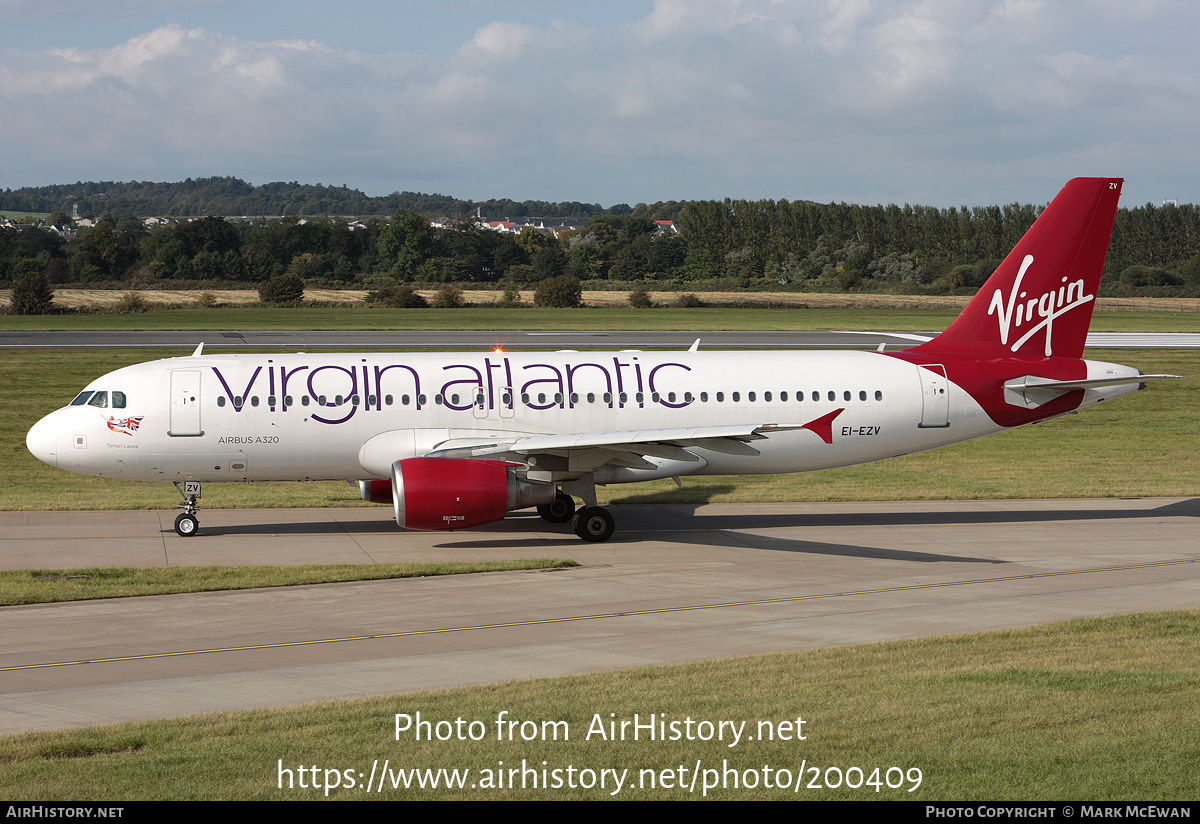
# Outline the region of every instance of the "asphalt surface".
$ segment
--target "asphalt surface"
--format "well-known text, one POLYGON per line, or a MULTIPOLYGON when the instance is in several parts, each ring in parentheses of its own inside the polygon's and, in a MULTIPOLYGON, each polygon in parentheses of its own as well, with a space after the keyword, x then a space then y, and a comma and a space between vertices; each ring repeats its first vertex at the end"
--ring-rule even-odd
POLYGON ((203 511, 201 535, 183 540, 172 532, 173 512, 0 512, 0 566, 8 568, 140 565, 354 563, 461 558, 572 557, 585 565, 577 569, 296 587, 0 608, 0 734, 235 709, 844 644, 1005 628, 1064 618, 1195 606, 1200 600, 1200 499, 1132 499, 1112 500, 789 504, 613 507, 618 534, 605 544, 587 544, 525 512, 479 530, 448 534, 399 531, 386 509, 203 511))

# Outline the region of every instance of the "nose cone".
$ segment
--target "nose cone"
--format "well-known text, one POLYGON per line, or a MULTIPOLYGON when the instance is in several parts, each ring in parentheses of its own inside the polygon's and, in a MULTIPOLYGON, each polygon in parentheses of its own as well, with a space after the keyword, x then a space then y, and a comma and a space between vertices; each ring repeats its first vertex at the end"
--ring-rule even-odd
POLYGON ((27 433, 26 444, 29 451, 37 458, 43 462, 52 466, 57 466, 57 428, 52 420, 53 414, 40 419, 27 433))

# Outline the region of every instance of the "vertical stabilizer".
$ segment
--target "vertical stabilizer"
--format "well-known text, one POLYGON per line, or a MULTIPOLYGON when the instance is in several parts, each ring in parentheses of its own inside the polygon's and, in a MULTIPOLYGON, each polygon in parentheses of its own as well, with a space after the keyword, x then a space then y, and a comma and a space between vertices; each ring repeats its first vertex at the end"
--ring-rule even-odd
POLYGON ((960 353, 1080 358, 1085 344, 1123 180, 1118 178, 1077 178, 1069 181, 947 330, 916 350, 929 353, 960 353))

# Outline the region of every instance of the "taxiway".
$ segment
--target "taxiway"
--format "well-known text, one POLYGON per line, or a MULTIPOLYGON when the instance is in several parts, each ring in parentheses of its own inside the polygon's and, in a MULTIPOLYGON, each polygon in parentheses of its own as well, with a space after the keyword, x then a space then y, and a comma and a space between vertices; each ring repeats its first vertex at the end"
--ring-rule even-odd
POLYGON ((1074 617, 1196 606, 1200 597, 1200 499, 738 504, 612 507, 621 528, 608 544, 583 544, 569 532, 525 513, 478 530, 453 534, 398 532, 387 509, 204 511, 201 536, 181 539, 171 529, 172 512, 0 512, 0 565, 6 568, 144 565, 355 563, 464 558, 571 557, 584 565, 575 569, 309 586, 0 608, 0 733, 247 708, 823 646, 996 629, 1074 617))

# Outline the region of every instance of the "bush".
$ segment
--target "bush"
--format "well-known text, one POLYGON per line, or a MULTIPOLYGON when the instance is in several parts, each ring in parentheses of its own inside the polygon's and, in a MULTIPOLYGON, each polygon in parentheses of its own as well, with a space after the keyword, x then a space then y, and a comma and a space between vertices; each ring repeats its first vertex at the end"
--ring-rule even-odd
POLYGON ((538 283, 534 298, 534 305, 539 307, 558 308, 576 308, 582 305, 582 287, 578 278, 571 276, 564 275, 556 277, 547 278, 538 283))
POLYGON ((298 275, 285 273, 271 278, 259 287, 259 298, 265 304, 276 306, 299 303, 303 299, 304 291, 304 282, 298 275))
POLYGON ((637 288, 630 292, 627 299, 630 306, 636 308, 653 308, 654 304, 647 290, 643 288, 637 288))
POLYGON ((675 298, 674 305, 677 308, 701 308, 706 305, 692 293, 682 293, 675 298))
POLYGON ((434 297, 432 304, 433 308, 450 309, 462 308, 465 304, 462 290, 455 287, 445 287, 437 292, 434 297))
POLYGON ((521 299, 520 292, 517 286, 509 284, 504 288, 501 305, 505 307, 513 307, 521 305, 521 299))
POLYGON ((27 315, 32 314, 46 314, 53 310, 53 292, 50 288, 48 277, 44 274, 28 273, 18 278, 13 287, 11 297, 10 311, 15 314, 27 315))
POLYGON ((382 287, 375 291, 367 292, 366 302, 370 304, 377 304, 389 308, 427 308, 429 305, 428 301, 409 285, 401 284, 395 284, 382 287))
POLYGON ((123 294, 121 298, 115 306, 115 310, 120 313, 138 313, 146 311, 147 307, 145 299, 139 292, 133 291, 128 291, 123 294))
POLYGON ((1165 268, 1140 265, 1133 265, 1123 270, 1120 275, 1120 282, 1126 286, 1135 287, 1153 287, 1172 286, 1180 284, 1183 280, 1174 272, 1165 268))

